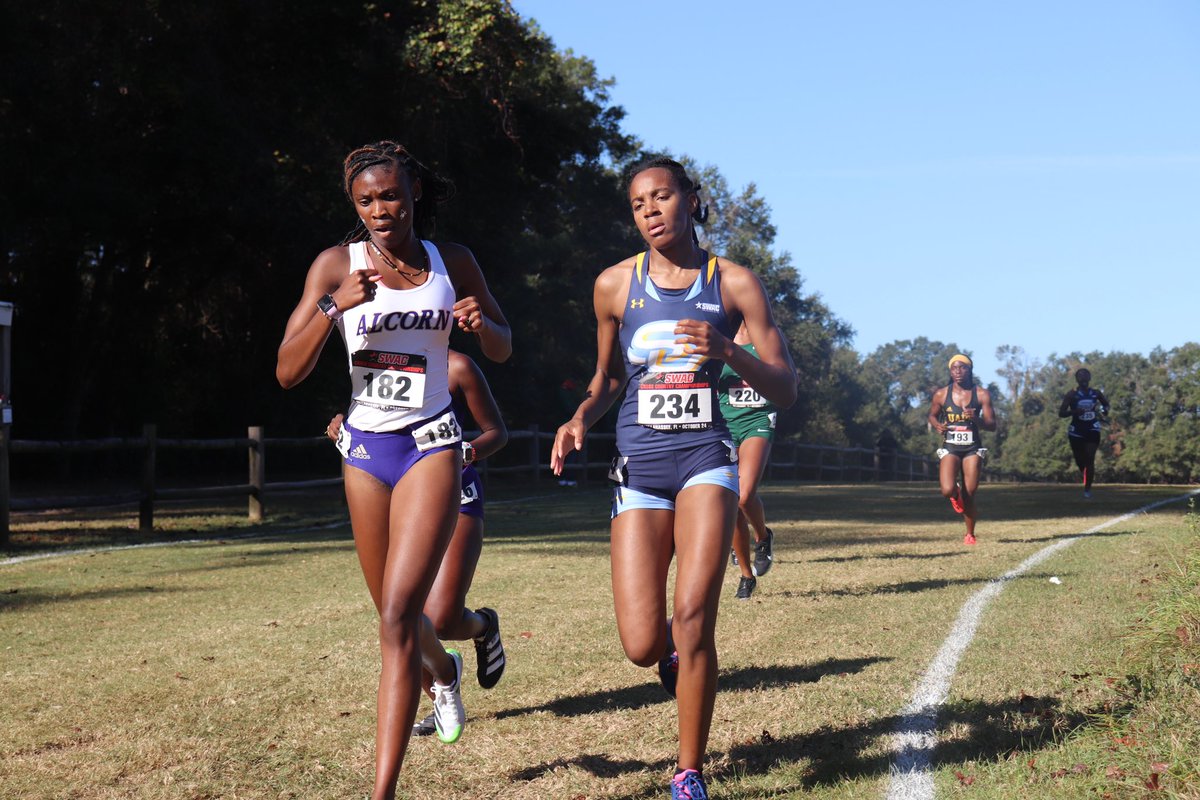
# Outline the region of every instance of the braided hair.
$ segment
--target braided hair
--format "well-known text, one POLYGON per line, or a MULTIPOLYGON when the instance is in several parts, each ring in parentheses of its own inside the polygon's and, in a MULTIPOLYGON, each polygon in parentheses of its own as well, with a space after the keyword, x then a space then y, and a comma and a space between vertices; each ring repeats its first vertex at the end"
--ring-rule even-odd
MULTIPOLYGON (((388 165, 404 171, 412 182, 421 181, 421 196, 413 200, 413 229, 420 238, 431 238, 435 230, 437 205, 451 198, 454 193, 454 186, 449 180, 438 175, 419 161, 402 145, 390 140, 384 140, 357 148, 346 157, 344 163, 344 192, 353 203, 352 188, 353 181, 366 170, 383 165, 388 165)), ((369 238, 369 232, 360 217, 356 227, 348 233, 339 244, 344 246, 351 243, 365 241, 369 238)))
MULTIPOLYGON (((649 157, 630 168, 626 174, 626 190, 631 185, 634 178, 639 174, 650 169, 660 168, 668 171, 679 190, 685 194, 696 194, 699 201, 700 184, 689 177, 683 165, 679 162, 667 156, 659 155, 649 157)), ((695 211, 691 215, 691 219, 696 223, 703 224, 707 221, 709 213, 708 206, 700 202, 695 211)), ((692 229, 693 242, 698 244, 699 240, 693 224, 692 229)))

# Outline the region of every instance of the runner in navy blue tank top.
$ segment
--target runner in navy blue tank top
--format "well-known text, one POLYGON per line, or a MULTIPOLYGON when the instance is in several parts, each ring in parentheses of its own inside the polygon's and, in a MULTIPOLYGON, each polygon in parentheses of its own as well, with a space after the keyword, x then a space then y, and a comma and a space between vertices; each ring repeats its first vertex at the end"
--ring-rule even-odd
POLYGON ((1071 422, 1068 427, 1068 437, 1075 462, 1082 474, 1085 498, 1090 498, 1094 477, 1096 453, 1100 442, 1102 417, 1107 413, 1109 403, 1101 391, 1090 387, 1091 373, 1085 368, 1079 368, 1075 374, 1077 388, 1066 392, 1058 412, 1060 417, 1071 417, 1071 422))
POLYGON ((996 423, 989 390, 975 385, 972 362, 966 355, 956 354, 949 361, 950 382, 934 392, 927 422, 941 435, 942 443, 938 449, 940 488, 956 512, 963 514, 966 528, 963 544, 972 545, 976 543, 975 530, 977 519, 976 494, 986 451, 980 439, 980 430, 996 431, 996 423))
POLYGON ((551 458, 552 470, 560 475, 567 453, 581 448, 588 429, 620 398, 611 534, 612 581, 618 630, 627 658, 641 666, 658 665, 663 684, 678 699, 679 767, 672 779, 672 797, 706 798, 702 769, 716 695, 717 663, 715 625, 726 556, 730 548, 738 499, 736 453, 719 410, 717 382, 722 360, 779 408, 791 407, 796 395, 795 370, 782 337, 774 323, 764 289, 752 271, 700 249, 692 223, 705 220, 695 185, 678 162, 658 157, 634 168, 628 190, 634 220, 649 249, 606 269, 593 287, 598 349, 597 368, 584 399, 572 419, 558 429, 551 458), (733 334, 744 319, 759 359, 733 343, 733 334), (672 556, 678 556, 675 592, 670 613, 666 601, 666 580, 672 556))

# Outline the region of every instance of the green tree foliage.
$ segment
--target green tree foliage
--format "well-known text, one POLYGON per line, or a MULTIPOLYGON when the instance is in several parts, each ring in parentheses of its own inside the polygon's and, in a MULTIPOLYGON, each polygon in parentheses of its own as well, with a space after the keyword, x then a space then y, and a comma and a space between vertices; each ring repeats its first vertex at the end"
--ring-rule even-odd
POLYGON ((833 370, 833 360, 837 349, 848 346, 854 329, 835 316, 817 294, 805 294, 802 275, 793 264, 790 252, 773 250, 777 231, 771 220, 770 207, 752 182, 735 194, 719 170, 710 165, 700 169, 687 157, 680 160, 700 182, 703 200, 709 207, 709 219, 699 230, 702 246, 754 271, 762 280, 776 320, 787 341, 799 378, 797 403, 780 417, 781 435, 795 434, 805 441, 838 442, 846 438, 840 422, 831 410, 837 386, 833 370))
POLYGON ((934 450, 936 439, 928 432, 927 417, 933 391, 949 382, 947 363, 952 355, 959 352, 970 353, 954 345, 919 337, 912 340, 898 340, 880 347, 864 358, 856 376, 860 388, 857 393, 863 400, 857 408, 850 409, 854 428, 860 437, 854 444, 870 447, 884 430, 890 430, 903 452, 926 453, 934 450))
POLYGON ((577 364, 577 313, 591 304, 578 290, 579 273, 615 260, 625 235, 616 180, 600 161, 627 151, 620 120, 590 62, 564 55, 501 0, 408 1, 359 4, 93 2, 52 1, 6 10, 0 36, 0 165, 12 190, 3 196, 0 296, 16 303, 14 392, 19 436, 125 433, 153 420, 167 431, 222 433, 249 423, 264 423, 277 433, 314 430, 345 401, 344 355, 331 345, 313 379, 285 394, 272 381, 275 350, 311 259, 350 228, 356 219, 341 191, 341 159, 357 144, 396 138, 457 183, 459 195, 442 211, 440 237, 461 241, 474 249, 521 340, 538 342, 492 374, 504 407, 540 410, 536 386, 557 354, 577 364))
POLYGON ((1077 480, 1078 472, 1071 457, 1066 431, 1069 420, 1057 415, 1065 394, 1075 387, 1074 372, 1085 365, 1092 374, 1092 386, 1104 392, 1111 404, 1097 456, 1097 471, 1102 481, 1192 482, 1200 471, 1200 345, 1190 343, 1171 350, 1156 349, 1150 355, 1092 352, 1053 356, 1044 364, 1026 360, 1020 348, 1004 347, 996 355, 1007 362, 1001 372, 1016 400, 1008 406, 1003 429, 1005 436, 997 468, 1034 480, 1077 480))

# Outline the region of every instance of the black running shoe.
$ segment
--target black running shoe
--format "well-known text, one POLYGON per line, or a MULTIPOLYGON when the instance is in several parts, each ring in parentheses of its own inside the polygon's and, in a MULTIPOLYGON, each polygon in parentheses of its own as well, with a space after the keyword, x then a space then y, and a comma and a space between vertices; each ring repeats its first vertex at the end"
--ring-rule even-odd
POLYGON ((433 712, 423 719, 414 723, 412 730, 412 735, 419 737, 433 735, 436 731, 436 726, 433 712))
POLYGON ((484 632, 474 640, 477 662, 477 679, 481 687, 489 689, 495 686, 502 677, 506 664, 506 658, 501 638, 497 612, 487 607, 476 609, 476 613, 484 617, 487 622, 484 632))
POLYGON ((736 594, 736 599, 749 599, 751 596, 756 586, 756 578, 752 577, 741 577, 736 594))
POLYGON ((753 571, 756 576, 760 577, 765 575, 771 567, 773 559, 773 532, 768 526, 766 529, 766 538, 761 541, 755 542, 754 547, 753 571))
POLYGON ((658 664, 658 670, 661 683, 668 694, 672 697, 676 697, 676 688, 679 664, 677 651, 673 651, 661 659, 658 664))

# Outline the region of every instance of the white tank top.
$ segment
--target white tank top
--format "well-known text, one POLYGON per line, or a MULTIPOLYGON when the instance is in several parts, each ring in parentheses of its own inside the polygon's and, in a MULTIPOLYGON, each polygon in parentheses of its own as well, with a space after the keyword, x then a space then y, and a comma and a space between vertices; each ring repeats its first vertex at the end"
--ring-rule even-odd
MULTIPOLYGON (((393 431, 434 416, 448 407, 451 401, 448 385, 448 343, 453 321, 452 308, 455 302, 455 291, 437 247, 432 242, 421 241, 429 260, 430 274, 421 286, 398 290, 376 283, 376 298, 344 313, 338 324, 347 349, 352 386, 352 398, 346 422, 361 430, 380 432, 393 431)), ((351 272, 368 268, 370 264, 364 241, 348 245, 351 272)))

